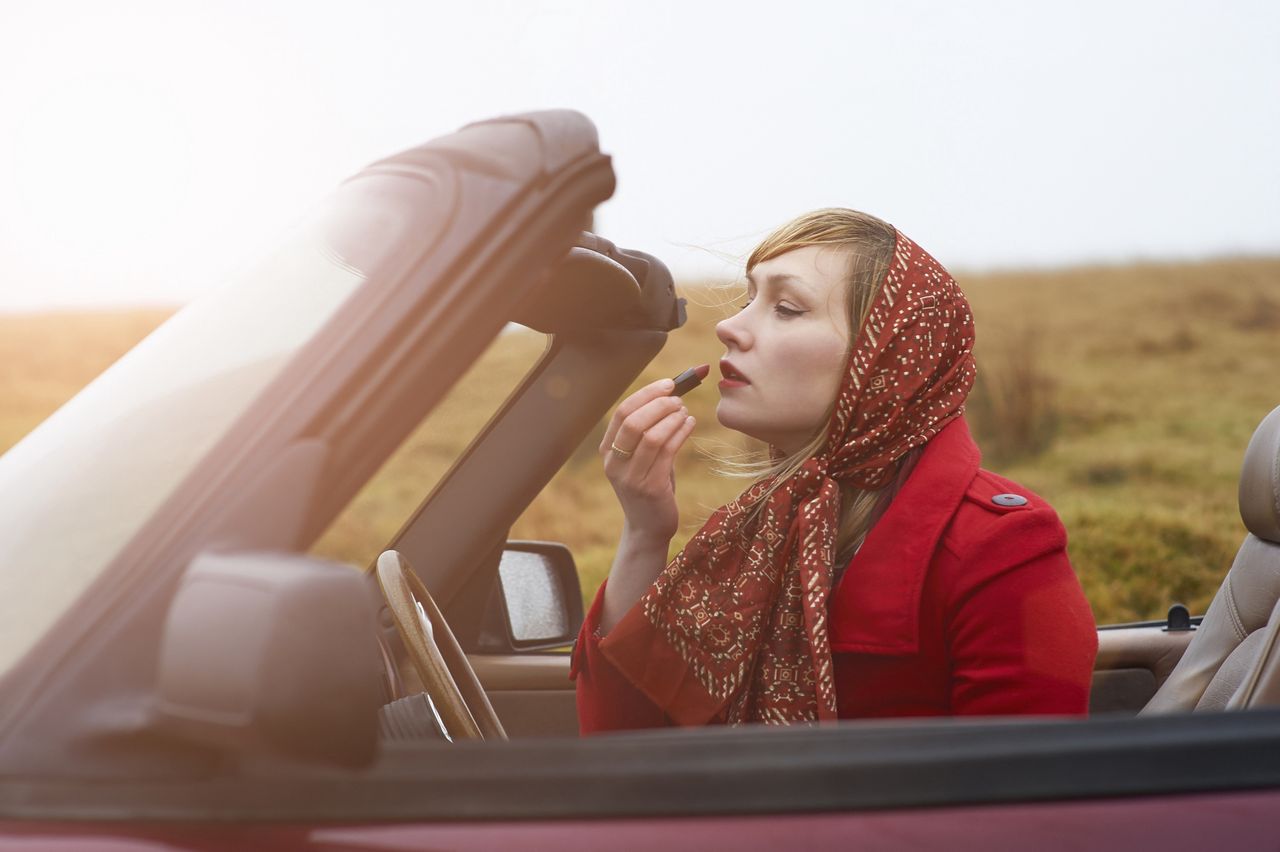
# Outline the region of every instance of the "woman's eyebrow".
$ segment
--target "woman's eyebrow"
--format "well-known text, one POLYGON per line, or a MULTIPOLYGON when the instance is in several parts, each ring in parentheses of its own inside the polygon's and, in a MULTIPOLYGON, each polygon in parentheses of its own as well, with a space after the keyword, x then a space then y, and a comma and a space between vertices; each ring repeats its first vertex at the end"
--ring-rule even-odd
MULTIPOLYGON (((788 273, 773 273, 763 277, 764 281, 772 287, 791 291, 800 296, 813 298, 813 290, 802 278, 788 273)), ((752 274, 748 272, 747 277, 749 286, 759 286, 759 282, 754 278, 752 274)))

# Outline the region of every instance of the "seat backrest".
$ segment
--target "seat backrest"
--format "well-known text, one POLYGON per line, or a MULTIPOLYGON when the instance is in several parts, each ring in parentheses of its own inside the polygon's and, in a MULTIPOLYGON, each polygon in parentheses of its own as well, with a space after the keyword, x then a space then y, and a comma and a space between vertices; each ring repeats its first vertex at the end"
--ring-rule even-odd
POLYGON ((1239 508, 1248 532, 1227 574, 1184 655, 1141 714, 1236 709, 1280 699, 1280 672, 1270 676, 1264 670, 1280 666, 1280 653, 1271 653, 1280 632, 1280 465, 1280 407, 1275 408, 1259 425, 1246 451, 1239 486, 1239 508))

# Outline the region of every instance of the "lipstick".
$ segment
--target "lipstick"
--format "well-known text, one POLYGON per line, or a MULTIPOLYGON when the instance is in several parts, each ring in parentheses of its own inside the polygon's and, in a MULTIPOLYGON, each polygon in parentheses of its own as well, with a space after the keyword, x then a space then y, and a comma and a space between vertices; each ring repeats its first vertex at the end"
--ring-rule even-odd
POLYGON ((674 378, 675 386, 671 394, 678 397, 684 395, 699 385, 708 374, 710 367, 708 363, 687 369, 674 378))

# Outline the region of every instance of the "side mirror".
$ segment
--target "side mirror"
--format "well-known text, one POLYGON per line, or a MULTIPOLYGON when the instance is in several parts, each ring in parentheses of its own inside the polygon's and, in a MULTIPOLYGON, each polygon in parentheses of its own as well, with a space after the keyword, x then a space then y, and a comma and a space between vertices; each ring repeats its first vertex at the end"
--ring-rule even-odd
POLYGON ((171 604, 163 634, 156 690, 156 729, 198 745, 247 753, 266 752, 317 762, 359 767, 372 761, 376 753, 379 711, 384 700, 377 638, 377 608, 367 578, 353 568, 313 558, 285 553, 200 554, 191 564, 171 604))
POLYGON ((478 650, 487 653, 543 650, 566 646, 573 642, 583 621, 583 609, 580 584, 575 563, 568 548, 558 542, 510 541, 505 545, 479 639, 478 650))

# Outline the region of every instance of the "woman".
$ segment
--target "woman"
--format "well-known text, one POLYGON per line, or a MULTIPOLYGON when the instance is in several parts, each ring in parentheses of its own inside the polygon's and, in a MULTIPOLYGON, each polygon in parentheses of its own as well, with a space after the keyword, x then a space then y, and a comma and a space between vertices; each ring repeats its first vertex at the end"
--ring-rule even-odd
POLYGON ((614 565, 586 619, 573 659, 582 732, 673 725, 818 722, 842 718, 963 714, 1085 714, 1096 643, 1094 619, 1066 555, 1066 535, 1052 507, 1023 487, 983 470, 961 412, 974 379, 972 314, 956 283, 932 257, 886 223, 856 211, 832 208, 804 215, 768 236, 748 259, 748 303, 716 327, 724 347, 719 422, 770 444, 773 462, 754 486, 715 513, 668 566, 665 555, 678 525, 672 461, 694 426, 667 379, 642 388, 619 405, 600 447, 606 472, 624 509, 625 522, 614 565))

